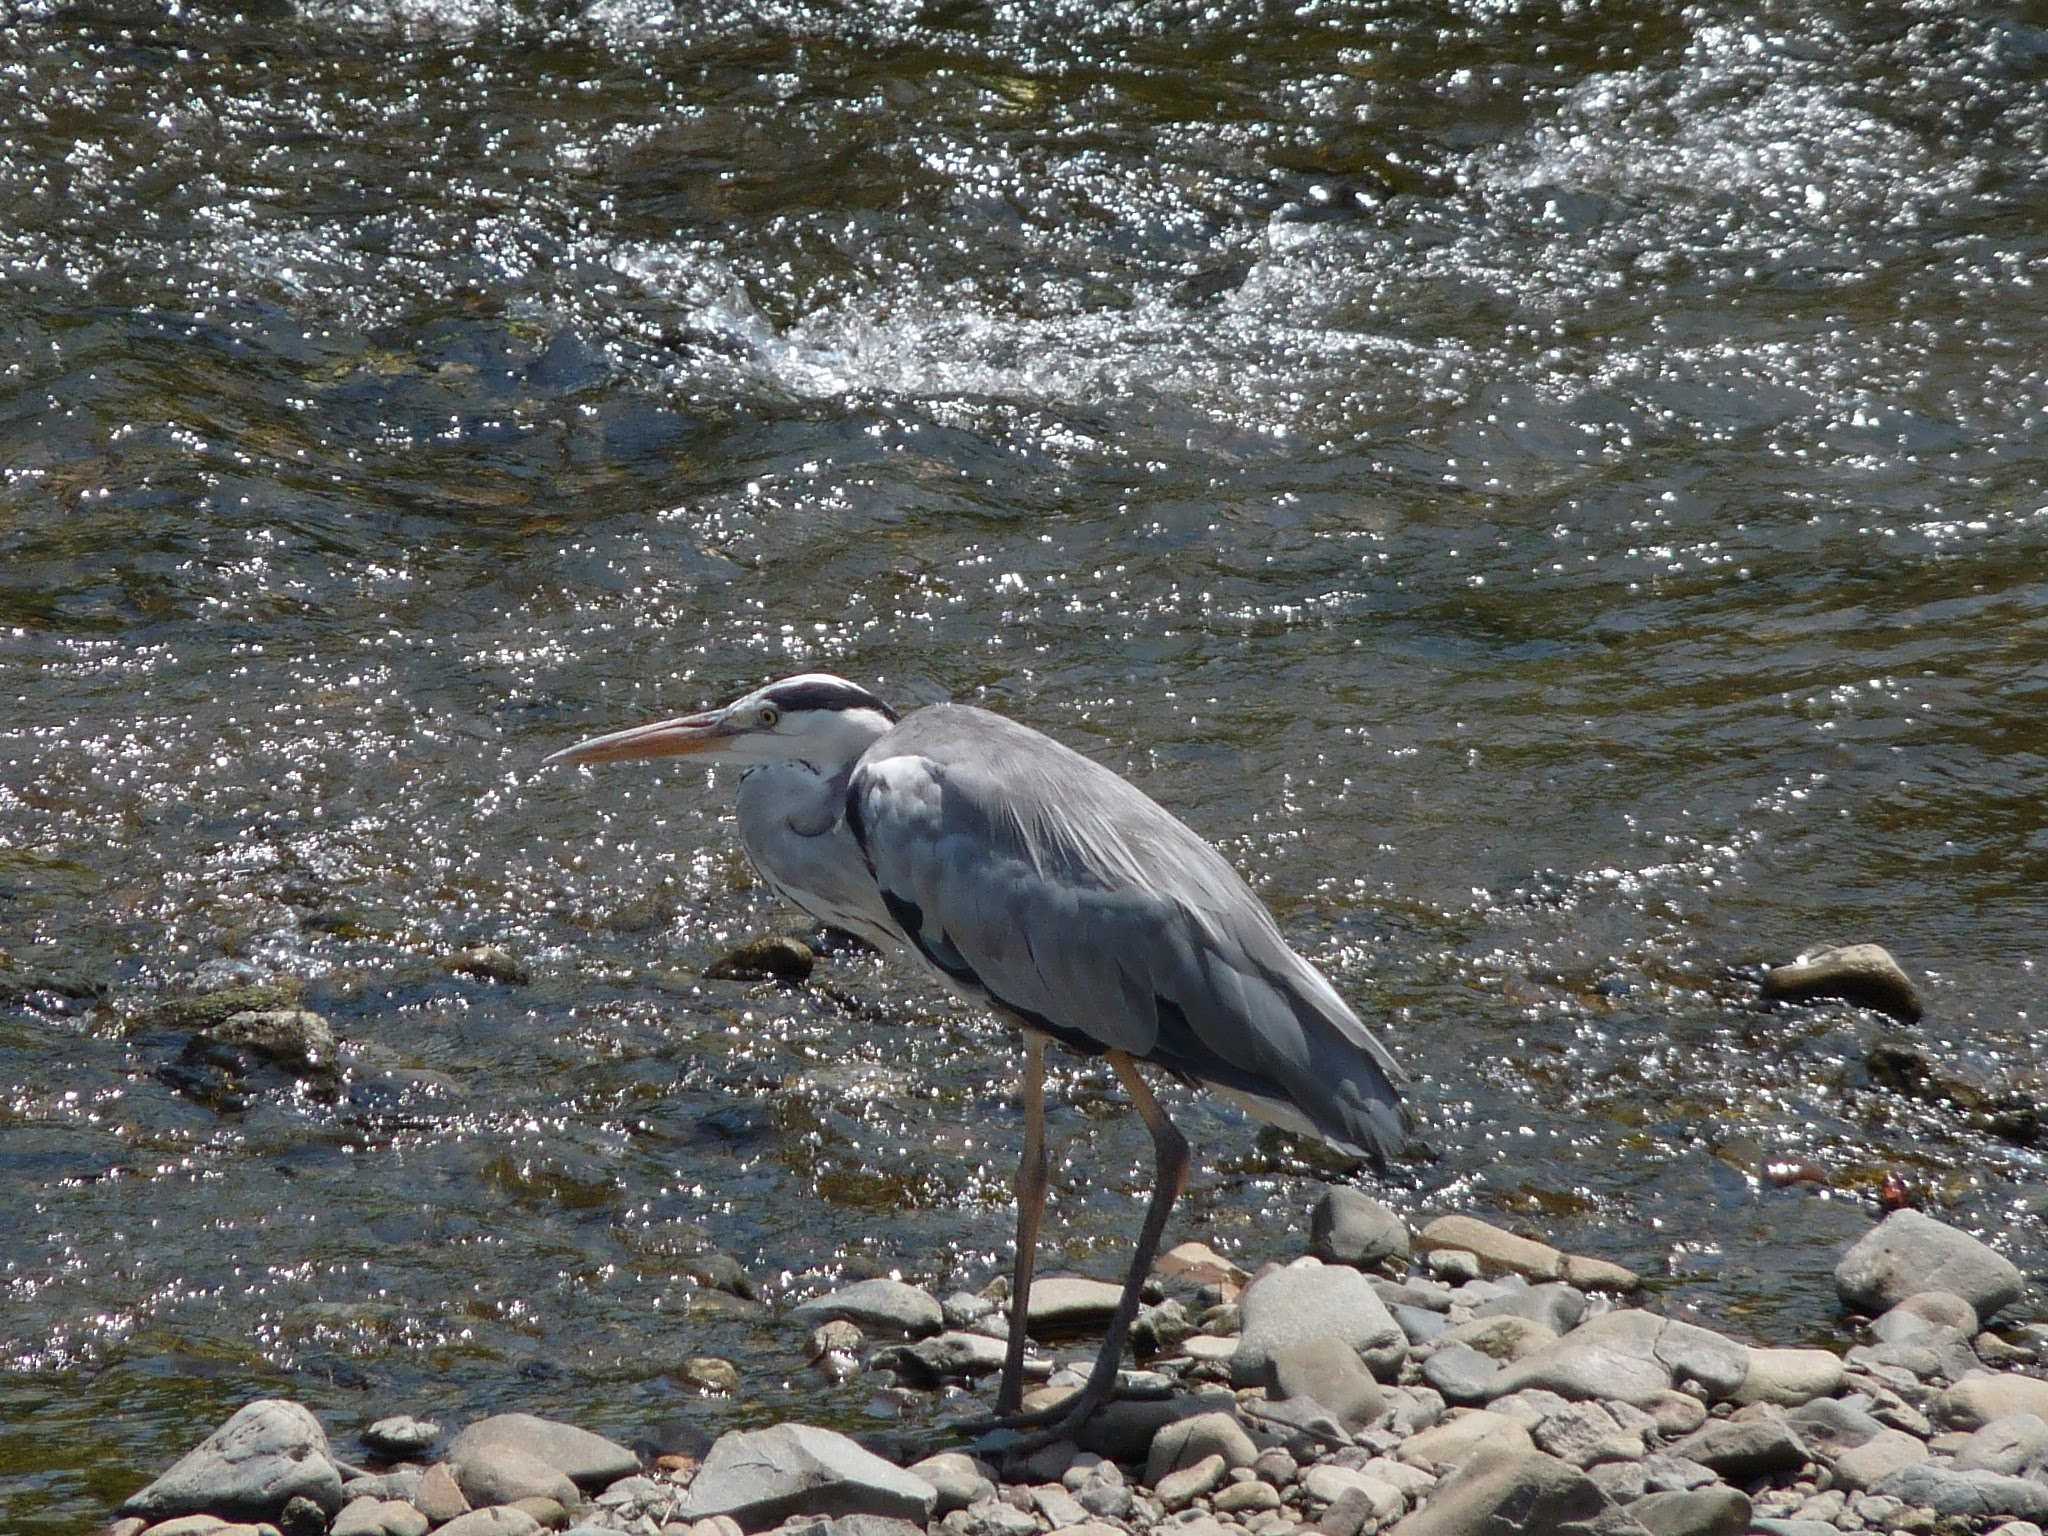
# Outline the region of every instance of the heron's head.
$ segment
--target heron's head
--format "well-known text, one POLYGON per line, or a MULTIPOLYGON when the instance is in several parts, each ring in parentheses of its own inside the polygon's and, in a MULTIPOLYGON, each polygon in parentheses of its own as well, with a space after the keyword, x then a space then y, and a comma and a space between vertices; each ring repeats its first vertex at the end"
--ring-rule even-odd
POLYGON ((719 762, 747 765, 806 761, 827 774, 852 761, 896 723, 896 712, 868 690, 831 674, 809 673, 776 681, 746 694, 719 709, 658 721, 583 740, 550 756, 546 761, 574 764, 695 754, 719 762))

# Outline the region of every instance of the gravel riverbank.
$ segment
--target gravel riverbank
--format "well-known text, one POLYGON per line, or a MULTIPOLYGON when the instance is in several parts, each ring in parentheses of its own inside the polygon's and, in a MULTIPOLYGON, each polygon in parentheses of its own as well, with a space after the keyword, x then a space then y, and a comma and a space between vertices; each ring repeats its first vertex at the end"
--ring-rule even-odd
MULTIPOLYGON (((1100 1536, 1168 1530, 1179 1536, 1479 1536, 1483 1533, 1587 1532, 1587 1536, 1825 1536, 1849 1530, 2037 1536, 2048 1515, 2048 1327, 2032 1319, 2019 1269, 1980 1241, 1912 1209, 1893 1212, 1843 1254, 1835 1278, 1845 1312, 1837 1348, 1761 1348, 1644 1306, 1635 1274, 1459 1214, 1411 1229, 1398 1214, 1353 1189, 1327 1188, 1312 1213, 1312 1253, 1250 1274, 1195 1242, 1164 1255, 1136 1334, 1145 1362, 1080 1437, 1014 1455, 946 1428, 981 1408, 968 1386, 998 1368, 1009 1315, 1003 1288, 938 1298, 898 1281, 865 1281, 791 1309, 784 1325, 807 1332, 820 1370, 871 1373, 877 1390, 941 1425, 859 1435, 794 1422, 730 1433, 707 1446, 632 1449, 569 1425, 508 1413, 447 1433, 392 1406, 339 1441, 302 1406, 275 1399, 252 1403, 121 1508, 108 1536, 523 1536, 544 1529, 665 1536, 1100 1536)), ((1031 1335, 1073 1340, 1107 1317, 1115 1286, 1055 1277, 1033 1287, 1031 1335)), ((1028 1409, 1077 1389, 1086 1355, 1036 1359, 1028 1409)), ((692 1362, 705 1387, 744 1395, 745 1383, 726 1361, 692 1362)))

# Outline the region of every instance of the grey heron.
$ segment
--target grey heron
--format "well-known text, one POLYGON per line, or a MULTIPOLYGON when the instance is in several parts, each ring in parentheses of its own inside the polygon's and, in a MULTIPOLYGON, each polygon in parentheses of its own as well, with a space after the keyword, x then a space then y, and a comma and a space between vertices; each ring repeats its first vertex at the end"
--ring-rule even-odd
POLYGON ((1088 1383, 1047 1419, 1074 1430, 1108 1397, 1168 1215, 1190 1177, 1190 1148, 1139 1073, 1141 1062, 1218 1091, 1261 1119, 1380 1164, 1403 1143, 1399 1066, 1318 970, 1289 946, 1268 910, 1212 845, 1119 775, 1033 729, 977 707, 938 703, 901 717, 873 692, 838 677, 815 672, 766 684, 719 708, 590 738, 548 758, 571 765, 691 754, 745 766, 736 801, 743 845, 766 884, 812 917, 923 961, 948 984, 1023 1031, 1024 1146, 1016 1182, 1017 1224, 1009 1340, 995 1405, 998 1416, 1020 1424, 1025 1323, 1049 1171, 1045 1142, 1044 1069, 1048 1041, 1108 1060, 1152 1137, 1158 1174, 1126 1281, 1088 1383))

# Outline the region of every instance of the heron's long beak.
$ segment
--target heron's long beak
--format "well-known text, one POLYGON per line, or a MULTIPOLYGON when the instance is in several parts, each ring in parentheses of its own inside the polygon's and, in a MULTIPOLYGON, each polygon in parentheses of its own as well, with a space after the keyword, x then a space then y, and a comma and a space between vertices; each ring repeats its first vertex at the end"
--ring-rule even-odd
POLYGON ((589 738, 550 755, 544 762, 575 764, 697 754, 717 751, 735 732, 726 724, 723 710, 659 721, 589 738))

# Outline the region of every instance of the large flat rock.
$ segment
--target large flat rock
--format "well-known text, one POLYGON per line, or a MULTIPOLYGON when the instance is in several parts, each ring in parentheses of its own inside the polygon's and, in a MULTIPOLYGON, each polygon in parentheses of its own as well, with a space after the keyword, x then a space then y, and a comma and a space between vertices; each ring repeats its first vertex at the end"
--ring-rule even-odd
POLYGON ((1703 1328, 1638 1310, 1620 1310, 1590 1319, 1557 1341, 1506 1365, 1487 1388, 1492 1399, 1539 1387, 1569 1398, 1618 1400, 1647 1408, 1681 1380, 1697 1381, 1715 1398, 1731 1397, 1741 1389, 1749 1371, 1750 1351, 1744 1346, 1703 1328))
POLYGON ((780 1424, 762 1430, 727 1433, 714 1444, 699 1469, 677 1518, 689 1523, 722 1515, 735 1519, 745 1531, 763 1530, 795 1515, 835 1517, 867 1513, 925 1523, 939 1496, 932 1484, 871 1453, 843 1434, 809 1425, 780 1424))

